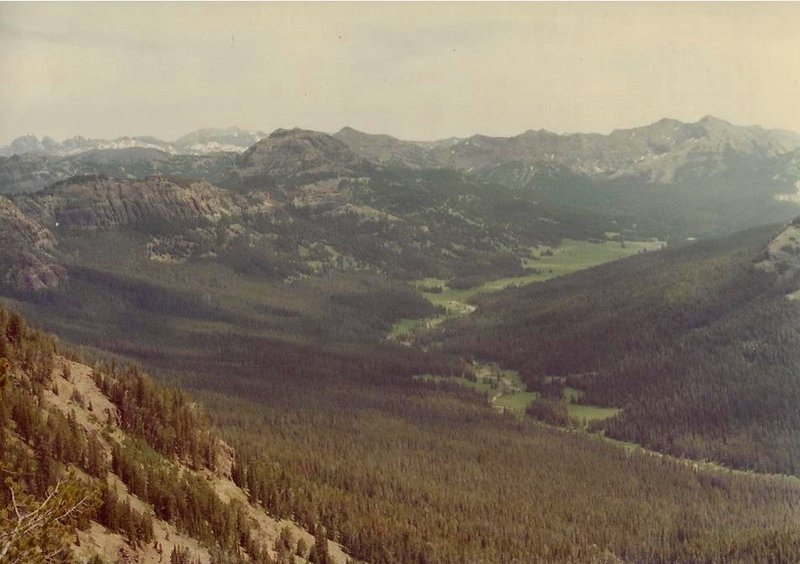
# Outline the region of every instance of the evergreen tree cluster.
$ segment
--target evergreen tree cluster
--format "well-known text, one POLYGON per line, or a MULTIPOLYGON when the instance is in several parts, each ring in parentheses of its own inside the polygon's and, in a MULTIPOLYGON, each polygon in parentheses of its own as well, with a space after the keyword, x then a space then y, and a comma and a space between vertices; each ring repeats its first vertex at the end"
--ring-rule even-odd
POLYGON ((176 389, 157 386, 135 366, 128 367, 124 372, 117 374, 117 364, 113 363, 94 371, 93 376, 98 387, 118 408, 121 427, 127 432, 142 439, 158 452, 168 457, 175 457, 196 469, 203 468, 216 469, 217 440, 212 434, 199 408, 182 392, 176 389))
MULTIPOLYGON (((0 472, 4 481, 0 497, 0 561, 39 562, 70 561, 69 544, 77 530, 86 529, 92 520, 126 537, 133 549, 154 542, 154 518, 163 519, 210 548, 215 561, 273 563, 270 553, 253 534, 253 527, 244 505, 237 501, 223 502, 205 477, 191 469, 215 472, 220 442, 197 405, 177 390, 156 384, 134 366, 119 370, 114 362, 96 367, 92 374, 99 389, 118 407, 119 418, 108 419, 103 436, 86 430, 77 420, 74 410, 65 416, 59 410, 46 406, 45 393, 59 391, 54 378, 72 379, 69 364, 58 360, 56 341, 42 333, 29 328, 22 317, 0 308, 0 472), (134 509, 127 497, 120 495, 111 474, 121 481, 129 492, 152 506, 154 513, 134 509), (30 530, 18 528, 18 515, 35 515, 38 510, 50 517, 30 530), (87 478, 77 479, 74 469, 85 471, 87 478), (119 428, 125 432, 122 442, 114 431, 119 428), (53 369, 60 361, 64 367, 58 371, 53 369)), ((172 562, 195 562, 189 551, 177 546, 170 556, 172 562)), ((309 551, 301 546, 305 555, 317 562, 327 562, 327 551, 312 547, 309 551)), ((84 405, 76 387, 71 400, 84 405)))

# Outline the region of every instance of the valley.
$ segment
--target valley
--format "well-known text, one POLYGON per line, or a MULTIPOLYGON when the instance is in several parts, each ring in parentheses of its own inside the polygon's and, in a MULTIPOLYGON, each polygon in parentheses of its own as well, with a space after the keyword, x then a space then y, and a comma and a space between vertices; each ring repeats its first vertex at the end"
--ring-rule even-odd
MULTIPOLYGON (((800 543, 794 524, 800 513, 796 413, 796 303, 785 297, 796 291, 794 204, 776 199, 795 172, 783 159, 797 148, 772 133, 704 120, 695 124, 659 123, 633 132, 654 140, 665 129, 687 132, 661 159, 642 159, 640 148, 609 160, 604 143, 619 143, 619 134, 599 141, 589 162, 585 139, 563 154, 548 134, 454 142, 450 158, 438 146, 367 137, 352 129, 332 135, 300 129, 278 130, 237 153, 220 153, 217 171, 155 176, 150 168, 129 176, 98 166, 35 189, 20 188, 0 201, 2 303, 58 337, 56 364, 70 357, 94 412, 75 403, 69 382, 57 374, 41 380, 41 393, 104 437, 96 412, 128 405, 110 389, 90 387, 87 374, 113 374, 114 387, 139 382, 143 370, 154 375, 156 395, 182 393, 202 420, 164 422, 168 429, 203 428, 202 438, 181 434, 195 457, 214 456, 204 437, 215 436, 225 445, 214 468, 188 464, 187 499, 205 500, 226 516, 211 532, 187 513, 168 513, 141 483, 163 478, 145 469, 155 450, 163 472, 188 463, 181 446, 164 451, 162 436, 136 424, 108 437, 130 447, 111 452, 107 478, 136 512, 153 517, 153 539, 95 513, 75 528, 81 544, 68 547, 82 558, 154 558, 153 545, 187 547, 200 561, 320 561, 308 551, 324 537, 332 562, 623 562, 754 562, 777 551, 795 557, 800 543), (706 202, 718 200, 733 175, 755 185, 707 215, 706 202), (748 177, 727 145, 743 138, 759 147, 748 177), (507 154, 533 159, 524 175, 507 154), (235 529, 268 539, 261 543, 228 534, 235 529), (303 538, 303 557, 285 556, 303 538), (769 225, 752 229, 753 212, 769 225), (677 167, 667 174, 664 159, 677 167)), ((20 448, 17 463, 42 468, 41 460, 24 456, 49 431, 21 434, 22 411, 12 409, 3 420, 7 434, 20 448)), ((7 356, 19 383, 34 369, 19 351, 7 356)), ((63 476, 86 463, 66 457, 54 462, 63 476)), ((25 484, 32 496, 42 495, 57 477, 25 484)))
POLYGON ((414 282, 415 287, 432 303, 444 309, 446 314, 422 319, 402 319, 395 324, 389 334, 389 338, 408 341, 416 331, 433 329, 446 319, 456 316, 467 315, 475 311, 475 306, 469 303, 470 299, 480 294, 495 292, 508 288, 539 282, 635 254, 661 248, 667 243, 660 241, 615 241, 611 240, 593 241, 578 241, 565 239, 555 248, 531 248, 529 258, 522 258, 522 268, 530 274, 519 276, 494 279, 469 288, 449 288, 445 279, 427 278, 414 282))
POLYGON ((800 81, 800 3, 632 2, 90 2, 0 2, 0 564, 800 564, 800 81))

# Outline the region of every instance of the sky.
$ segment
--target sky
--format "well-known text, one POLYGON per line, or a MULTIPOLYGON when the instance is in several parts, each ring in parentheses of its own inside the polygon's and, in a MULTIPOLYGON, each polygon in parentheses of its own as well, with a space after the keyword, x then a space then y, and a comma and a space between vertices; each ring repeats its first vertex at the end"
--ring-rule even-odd
POLYGON ((0 145, 26 133, 60 140, 77 135, 105 138, 149 134, 169 141, 198 128, 237 126, 269 132, 280 127, 298 127, 333 132, 344 126, 408 139, 426 140, 475 134, 510 135, 541 128, 559 132, 602 132, 648 124, 666 116, 692 122, 709 113, 735 123, 800 131, 800 3, 342 3, 0 3, 0 145))

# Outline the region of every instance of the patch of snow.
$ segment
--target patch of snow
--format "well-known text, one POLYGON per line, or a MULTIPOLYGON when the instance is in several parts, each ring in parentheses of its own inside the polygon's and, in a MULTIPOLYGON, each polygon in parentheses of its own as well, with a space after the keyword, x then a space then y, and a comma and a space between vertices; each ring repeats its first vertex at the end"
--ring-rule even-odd
POLYGON ((214 141, 210 141, 210 142, 194 144, 188 147, 189 150, 196 153, 232 152, 240 152, 246 149, 248 147, 236 145, 221 143, 214 141))
POLYGON ((776 201, 792 203, 796 204, 800 204, 800 180, 795 182, 795 192, 786 194, 778 194, 774 197, 776 201))
POLYGON ((101 149, 99 150, 114 149, 147 148, 160 150, 172 154, 176 154, 177 152, 174 147, 170 144, 150 143, 132 138, 120 138, 112 141, 98 143, 91 149, 101 149))

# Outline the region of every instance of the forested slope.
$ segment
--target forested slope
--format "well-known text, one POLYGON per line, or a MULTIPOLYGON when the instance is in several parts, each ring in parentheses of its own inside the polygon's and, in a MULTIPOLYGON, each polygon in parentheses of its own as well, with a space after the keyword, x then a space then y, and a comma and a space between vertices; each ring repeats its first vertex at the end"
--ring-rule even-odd
POLYGON ((518 369, 530 387, 560 398, 564 384, 585 391, 583 402, 624 408, 622 413, 605 424, 606 433, 613 437, 634 441, 655 449, 696 458, 711 458, 732 466, 770 472, 800 473, 800 323, 800 304, 785 296, 798 288, 791 261, 798 253, 791 244, 772 268, 762 268, 769 244, 782 228, 763 227, 728 237, 629 258, 540 284, 514 289, 479 299, 477 313, 446 326, 445 350, 499 361, 505 366, 518 369))
POLYGON ((580 434, 565 433, 492 413, 475 395, 456 389, 438 391, 425 384, 365 380, 356 373, 339 394, 331 393, 347 379, 322 388, 326 401, 312 387, 292 406, 269 405, 269 388, 262 388, 247 401, 214 394, 201 394, 236 453, 220 442, 195 405, 182 393, 155 385, 134 367, 122 369, 111 363, 90 368, 57 355, 55 340, 27 327, 21 317, 1 311, 0 318, 2 472, 5 476, 0 513, 0 548, 9 561, 42 562, 48 556, 85 562, 169 558, 174 562, 298 561, 289 554, 300 552, 313 562, 326 562, 326 546, 333 561, 343 561, 345 555, 321 534, 346 544, 353 555, 374 562, 571 562, 672 561, 753 562, 775 556, 788 562, 800 558, 800 537, 795 527, 800 511, 800 484, 795 479, 744 475, 696 469, 673 461, 627 452, 580 434), (20 534, 18 510, 22 516, 46 514, 47 535, 36 527, 20 534), (316 538, 277 518, 290 516, 315 528, 316 538))
MULTIPOLYGON (((175 563, 204 562, 293 562, 297 561, 343 562, 346 558, 338 546, 328 544, 321 527, 316 527, 316 538, 293 523, 274 519, 231 481, 236 454, 218 438, 195 403, 178 390, 158 386, 136 368, 118 369, 114 363, 92 368, 59 355, 55 339, 31 329, 19 315, 0 310, 0 471, 4 480, 0 489, 0 562, 66 562, 169 561, 175 563)), ((243 472, 241 463, 235 463, 238 472, 243 472)))

